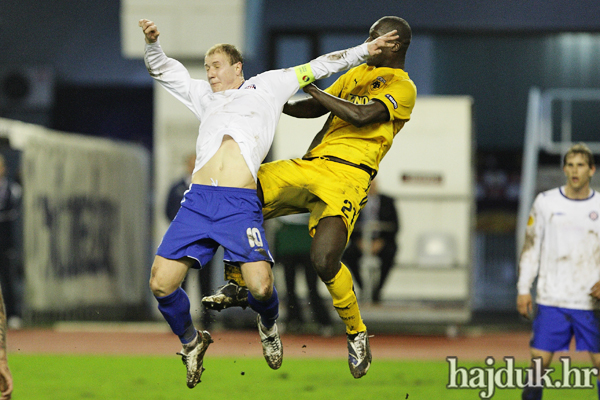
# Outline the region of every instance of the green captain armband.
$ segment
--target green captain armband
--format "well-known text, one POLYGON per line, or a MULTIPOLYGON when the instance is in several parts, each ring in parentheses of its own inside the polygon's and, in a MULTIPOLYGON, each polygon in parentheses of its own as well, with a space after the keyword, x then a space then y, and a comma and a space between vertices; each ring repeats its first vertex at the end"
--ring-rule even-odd
POLYGON ((305 63, 307 64, 300 65, 293 68, 296 74, 298 82, 301 89, 315 80, 310 63, 305 63))

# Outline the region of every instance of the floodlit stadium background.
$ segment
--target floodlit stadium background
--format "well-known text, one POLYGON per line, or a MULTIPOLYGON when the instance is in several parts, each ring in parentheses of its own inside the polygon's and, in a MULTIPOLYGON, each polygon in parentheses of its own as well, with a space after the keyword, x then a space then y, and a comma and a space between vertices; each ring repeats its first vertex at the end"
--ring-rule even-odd
MULTIPOLYGON (((381 1, 371 5, 361 1, 305 2, 256 0, 180 1, 105 0, 91 3, 62 0, 43 2, 24 0, 14 4, 0 3, 0 36, 3 46, 0 68, 0 151, 7 157, 11 175, 20 179, 24 187, 22 260, 26 271, 22 283, 24 331, 9 331, 9 343, 43 327, 74 326, 83 322, 123 323, 142 322, 143 331, 162 324, 147 286, 151 257, 167 225, 163 210, 167 187, 183 173, 183 159, 194 147, 197 123, 185 107, 155 87, 142 62, 143 38, 136 21, 141 17, 156 20, 166 54, 183 60, 197 78, 203 77, 202 53, 215 42, 233 42, 241 48, 245 56, 245 75, 251 76, 264 70, 300 64, 319 54, 361 43, 373 21, 384 15, 399 15, 413 27, 413 38, 405 67, 420 91, 412 122, 399 134, 379 173, 381 191, 396 197, 402 226, 399 236, 400 250, 379 306, 373 306, 360 294, 363 316, 373 334, 470 336, 500 331, 518 335, 510 354, 526 355, 528 323, 518 319, 514 310, 520 210, 529 209, 531 194, 560 184, 560 139, 591 142, 597 137, 599 77, 595 72, 600 58, 600 12, 595 1, 532 1, 517 5, 507 1, 471 2, 457 1, 381 1), (526 133, 535 132, 536 102, 548 101, 553 112, 547 145, 531 146, 526 133), (548 91, 555 88, 589 90, 590 100, 572 102, 568 119, 561 98, 548 98, 548 91), (438 254, 424 254, 429 239, 438 254), (535 177, 529 187, 524 176, 535 177)), ((301 125, 283 117, 270 158, 296 157, 318 129, 319 121, 301 125)), ((233 311, 215 315, 220 330, 253 330, 250 313, 233 311)), ((439 352, 441 361, 455 351, 450 340, 439 352)), ((198 309, 199 294, 190 292, 193 308, 198 309)), ((213 287, 223 282, 220 271, 213 276, 213 287)), ((282 271, 274 267, 282 293, 282 271)), ((272 236, 276 235, 276 223, 268 224, 272 236)), ((301 296, 307 292, 300 275, 301 296)), ((334 82, 332 77, 319 86, 334 82)))

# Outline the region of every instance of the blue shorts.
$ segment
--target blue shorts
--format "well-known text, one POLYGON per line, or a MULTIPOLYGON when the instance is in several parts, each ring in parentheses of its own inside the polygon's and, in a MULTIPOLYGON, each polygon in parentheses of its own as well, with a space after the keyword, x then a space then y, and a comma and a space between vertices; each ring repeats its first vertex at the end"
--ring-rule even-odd
POLYGON ((575 338, 577 351, 587 351, 593 353, 600 353, 600 324, 596 313, 591 310, 582 310, 562 308, 550 306, 538 305, 536 314, 533 324, 533 333, 530 342, 531 347, 549 352, 568 351, 571 340, 574 335, 575 338))
POLYGON ((192 184, 190 188, 184 195, 180 209, 165 234, 156 254, 167 259, 177 259, 189 257, 197 261, 196 268, 204 266, 211 260, 219 246, 224 247, 224 261, 234 264, 261 261, 273 262, 265 236, 263 224, 262 206, 255 190, 251 189, 212 186, 192 184))

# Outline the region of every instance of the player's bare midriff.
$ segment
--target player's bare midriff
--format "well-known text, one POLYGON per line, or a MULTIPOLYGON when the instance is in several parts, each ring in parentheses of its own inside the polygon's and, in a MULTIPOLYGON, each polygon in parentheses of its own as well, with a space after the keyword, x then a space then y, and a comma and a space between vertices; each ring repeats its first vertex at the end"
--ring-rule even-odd
POLYGON ((229 187, 256 189, 256 183, 242 155, 238 143, 226 134, 219 149, 211 159, 199 170, 192 176, 192 183, 196 184, 229 187))

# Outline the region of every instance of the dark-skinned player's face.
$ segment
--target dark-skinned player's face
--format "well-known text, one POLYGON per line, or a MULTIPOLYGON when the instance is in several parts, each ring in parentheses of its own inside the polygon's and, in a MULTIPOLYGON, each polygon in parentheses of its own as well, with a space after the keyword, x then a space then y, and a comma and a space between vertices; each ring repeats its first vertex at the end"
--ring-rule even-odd
MULTIPOLYGON (((365 42, 370 42, 375 39, 379 37, 392 30, 392 28, 380 21, 376 21, 372 26, 369 32, 369 36, 365 42)), ((390 49, 392 48, 383 48, 381 53, 371 57, 366 61, 367 65, 376 67, 380 66, 385 59, 389 57, 390 49)))

